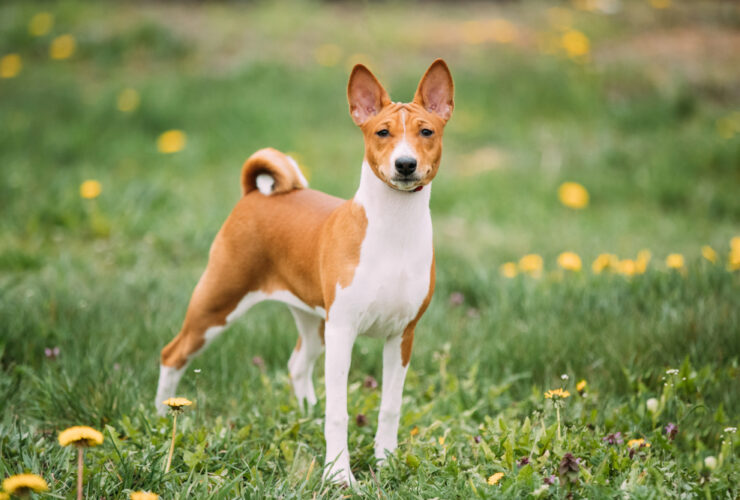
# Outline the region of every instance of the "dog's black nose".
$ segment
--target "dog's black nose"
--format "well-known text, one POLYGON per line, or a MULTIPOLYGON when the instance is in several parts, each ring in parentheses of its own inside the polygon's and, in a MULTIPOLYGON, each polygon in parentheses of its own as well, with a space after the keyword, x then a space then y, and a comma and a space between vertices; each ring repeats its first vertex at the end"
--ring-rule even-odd
POLYGON ((417 161, 413 158, 408 156, 403 156, 396 159, 395 164, 396 169, 401 175, 408 176, 412 174, 416 169, 417 165, 417 161))

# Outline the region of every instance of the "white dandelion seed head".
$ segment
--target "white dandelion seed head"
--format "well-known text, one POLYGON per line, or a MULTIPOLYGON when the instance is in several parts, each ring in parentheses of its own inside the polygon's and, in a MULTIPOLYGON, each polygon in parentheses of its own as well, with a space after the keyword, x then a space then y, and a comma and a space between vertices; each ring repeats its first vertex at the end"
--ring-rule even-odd
POLYGON ((647 408, 650 413, 655 413, 658 411, 659 405, 659 401, 655 398, 651 398, 647 400, 646 405, 647 408))

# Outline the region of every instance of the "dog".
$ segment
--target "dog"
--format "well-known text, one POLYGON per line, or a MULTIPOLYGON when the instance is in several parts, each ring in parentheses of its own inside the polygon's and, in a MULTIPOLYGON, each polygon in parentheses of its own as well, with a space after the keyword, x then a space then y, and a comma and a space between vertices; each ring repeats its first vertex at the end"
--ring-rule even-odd
POLYGON ((164 399, 173 396, 188 363, 237 318, 259 302, 272 299, 288 304, 300 334, 287 366, 300 407, 315 405, 317 401, 312 381, 313 365, 325 349, 326 411, 325 415, 326 463, 324 478, 352 485, 348 445, 347 383, 353 345, 359 334, 384 339, 382 395, 374 452, 380 463, 396 449, 403 386, 411 354, 415 327, 431 300, 435 282, 435 265, 429 204, 431 184, 440 166, 443 130, 454 109, 454 85, 448 65, 437 58, 423 75, 411 103, 392 103, 387 92, 368 68, 360 64, 353 67, 348 84, 348 99, 351 118, 364 134, 365 150, 359 187, 354 197, 347 201, 310 189, 297 164, 288 156, 272 148, 259 150, 246 160, 241 173, 242 196, 211 245, 207 267, 194 289, 180 333, 162 350, 156 402, 160 414, 165 413, 164 399))

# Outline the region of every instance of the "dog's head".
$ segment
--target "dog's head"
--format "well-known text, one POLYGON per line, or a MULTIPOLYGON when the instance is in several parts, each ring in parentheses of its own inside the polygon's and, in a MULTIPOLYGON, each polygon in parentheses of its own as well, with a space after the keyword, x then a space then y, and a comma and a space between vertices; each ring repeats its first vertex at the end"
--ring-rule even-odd
POLYGON ((454 108, 453 95, 454 89, 452 77, 446 63, 441 59, 436 59, 421 79, 412 103, 393 103, 380 83, 364 65, 358 64, 353 68, 348 85, 348 96, 351 118, 363 131, 365 143, 365 159, 377 177, 394 189, 402 191, 414 191, 429 183, 436 175, 441 158, 443 129, 454 108))

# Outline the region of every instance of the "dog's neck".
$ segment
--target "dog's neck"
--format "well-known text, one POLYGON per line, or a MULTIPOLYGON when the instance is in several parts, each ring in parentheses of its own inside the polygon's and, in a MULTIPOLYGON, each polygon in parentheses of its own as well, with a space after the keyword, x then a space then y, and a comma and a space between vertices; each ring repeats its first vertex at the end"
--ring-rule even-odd
POLYGON ((383 246, 385 255, 388 251, 399 252, 408 252, 415 248, 432 248, 432 216, 429 210, 429 200, 432 186, 428 183, 421 191, 413 192, 398 191, 376 177, 366 160, 362 165, 362 173, 359 186, 353 200, 364 208, 368 223, 366 244, 372 241, 383 246))
POLYGON ((360 177, 360 186, 355 194, 354 201, 364 207, 368 220, 378 217, 384 219, 386 224, 422 223, 428 220, 431 222, 431 215, 429 211, 429 200, 432 190, 431 182, 420 191, 400 191, 391 187, 377 177, 366 160, 362 164, 362 173, 360 177))

